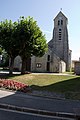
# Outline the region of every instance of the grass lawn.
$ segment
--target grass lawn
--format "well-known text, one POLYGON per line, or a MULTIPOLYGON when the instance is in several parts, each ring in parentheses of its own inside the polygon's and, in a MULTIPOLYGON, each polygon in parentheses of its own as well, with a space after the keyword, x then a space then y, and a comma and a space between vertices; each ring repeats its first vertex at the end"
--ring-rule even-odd
POLYGON ((43 74, 24 74, 26 75, 11 76, 13 77, 7 76, 8 79, 12 79, 16 81, 28 84, 33 90, 42 90, 54 92, 60 93, 64 93, 67 98, 78 99, 80 99, 80 78, 79 76, 75 76, 59 75, 43 74))

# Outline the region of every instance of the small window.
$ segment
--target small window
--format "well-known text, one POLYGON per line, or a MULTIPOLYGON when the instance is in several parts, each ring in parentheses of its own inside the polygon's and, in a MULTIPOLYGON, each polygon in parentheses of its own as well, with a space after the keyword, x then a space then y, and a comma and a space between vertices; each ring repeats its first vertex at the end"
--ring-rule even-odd
POLYGON ((59 28, 59 32, 61 32, 61 28, 59 28))
POLYGON ((61 36, 58 37, 61 38, 61 36))
POLYGON ((61 34, 61 32, 58 33, 61 34))
POLYGON ((59 40, 61 40, 61 35, 59 35, 59 40))
POLYGON ((59 36, 61 36, 61 33, 59 33, 59 36))
POLYGON ((41 68, 41 63, 37 63, 36 66, 37 68, 41 68))

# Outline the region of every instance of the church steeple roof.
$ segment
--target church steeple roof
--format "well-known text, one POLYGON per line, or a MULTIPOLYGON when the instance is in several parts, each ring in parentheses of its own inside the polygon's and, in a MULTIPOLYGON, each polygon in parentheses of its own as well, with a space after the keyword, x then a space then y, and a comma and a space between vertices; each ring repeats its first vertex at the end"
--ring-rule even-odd
POLYGON ((57 17, 61 16, 65 17, 66 21, 67 19, 67 18, 62 12, 61 10, 54 19, 54 21, 57 17))

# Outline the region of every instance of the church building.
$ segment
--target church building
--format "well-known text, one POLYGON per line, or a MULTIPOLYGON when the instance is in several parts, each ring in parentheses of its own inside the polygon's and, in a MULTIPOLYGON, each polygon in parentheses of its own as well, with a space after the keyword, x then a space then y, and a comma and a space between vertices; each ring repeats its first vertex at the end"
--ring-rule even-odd
MULTIPOLYGON (((32 72, 61 72, 70 71, 71 65, 71 52, 72 52, 69 48, 68 32, 67 26, 68 22, 68 20, 66 16, 60 11, 54 19, 54 23, 53 34, 52 38, 48 43, 48 50, 42 57, 38 57, 32 56, 30 61, 28 65, 30 66, 29 69, 26 69, 32 72)), ((16 58, 15 61, 14 63, 16 63, 16 58)), ((16 66, 16 64, 13 65, 16 66)), ((21 66, 20 64, 20 69, 21 67, 21 66)), ((19 65, 18 66, 19 69, 19 65)), ((21 60, 20 62, 21 63, 21 60)), ((18 63, 19 64, 19 61, 18 63)))

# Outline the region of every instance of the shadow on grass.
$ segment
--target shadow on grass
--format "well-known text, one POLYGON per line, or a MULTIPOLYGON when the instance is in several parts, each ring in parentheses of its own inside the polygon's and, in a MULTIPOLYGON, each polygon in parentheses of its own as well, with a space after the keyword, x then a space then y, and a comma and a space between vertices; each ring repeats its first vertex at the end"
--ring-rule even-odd
POLYGON ((80 77, 76 77, 76 78, 66 80, 52 84, 44 86, 42 86, 32 85, 31 87, 36 90, 46 90, 60 92, 65 92, 69 91, 74 92, 80 92, 80 77))

